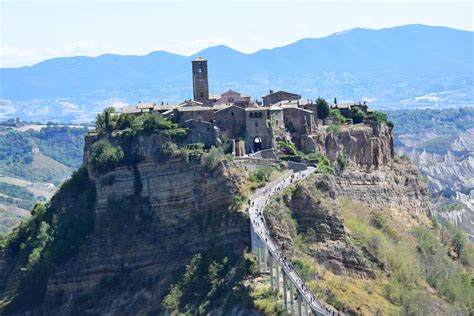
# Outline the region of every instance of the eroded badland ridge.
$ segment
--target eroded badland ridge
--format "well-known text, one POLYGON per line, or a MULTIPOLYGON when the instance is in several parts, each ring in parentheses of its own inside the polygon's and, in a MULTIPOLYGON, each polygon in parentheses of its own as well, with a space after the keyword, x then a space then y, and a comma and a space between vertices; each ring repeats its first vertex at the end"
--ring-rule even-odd
POLYGON ((425 185, 415 167, 405 158, 394 154, 391 124, 382 113, 373 112, 364 104, 342 105, 303 101, 299 95, 285 92, 271 92, 260 105, 233 91, 210 97, 207 85, 207 63, 199 58, 194 63, 194 100, 177 105, 140 104, 116 114, 110 108, 98 116, 96 130, 86 136, 83 165, 47 204, 35 206, 32 218, 20 225, 5 241, 0 256, 0 307, 4 314, 68 315, 73 314, 153 315, 163 313, 246 315, 297 313, 309 306, 311 314, 316 300, 325 311, 355 314, 468 314, 473 311, 472 250, 457 234, 432 221, 432 208, 425 185), (258 211, 260 224, 249 214, 262 194, 267 196, 268 204, 258 211), (268 236, 255 231, 262 225, 268 228, 268 236))

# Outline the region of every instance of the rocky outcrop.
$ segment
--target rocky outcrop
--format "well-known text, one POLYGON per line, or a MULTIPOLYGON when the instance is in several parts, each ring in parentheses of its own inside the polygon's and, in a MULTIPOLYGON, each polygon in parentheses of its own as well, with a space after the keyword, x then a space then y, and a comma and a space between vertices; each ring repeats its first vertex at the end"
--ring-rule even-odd
POLYGON ((373 209, 378 209, 384 211, 388 214, 405 218, 408 221, 415 221, 426 220, 428 216, 432 215, 433 211, 426 185, 422 180, 419 172, 413 164, 406 162, 394 163, 393 169, 387 168, 376 170, 366 171, 351 167, 340 174, 334 177, 336 192, 337 197, 347 197, 364 203, 373 209))
POLYGON ((326 176, 319 175, 310 177, 304 182, 298 185, 289 193, 284 194, 281 199, 274 201, 264 213, 273 238, 277 241, 284 253, 290 258, 295 252, 295 239, 297 234, 301 234, 309 248, 309 252, 314 259, 336 274, 342 274, 353 272, 370 277, 374 277, 373 265, 365 259, 363 253, 346 241, 347 234, 345 230, 341 207, 335 199, 335 187, 332 179, 326 176))
POLYGON ((380 166, 390 166, 393 162, 394 155, 391 128, 385 124, 381 124, 376 122, 367 121, 365 124, 347 125, 342 126, 340 132, 330 132, 326 129, 323 129, 317 134, 313 138, 316 144, 317 151, 324 152, 331 162, 335 162, 339 156, 343 155, 356 165, 371 168, 377 168, 380 166))
POLYGON ((187 162, 181 157, 172 155, 165 158, 161 151, 163 143, 159 137, 152 135, 134 139, 117 137, 109 140, 115 145, 120 146, 127 152, 125 159, 132 158, 124 165, 105 173, 97 173, 89 162, 90 146, 96 139, 87 138, 84 161, 95 186, 96 196, 94 229, 77 253, 64 264, 56 268, 48 280, 45 307, 58 297, 63 297, 62 302, 67 303, 54 312, 48 306, 48 314, 62 314, 79 304, 79 310, 87 310, 91 313, 108 314, 156 314, 161 308, 162 297, 169 291, 170 285, 180 277, 180 273, 196 253, 214 251, 230 256, 234 254, 240 256, 250 244, 249 224, 247 215, 232 205, 233 197, 239 186, 241 178, 231 164, 220 164, 213 170, 207 170, 197 159, 187 162), (117 293, 102 290, 110 282, 119 282, 123 285, 117 293))

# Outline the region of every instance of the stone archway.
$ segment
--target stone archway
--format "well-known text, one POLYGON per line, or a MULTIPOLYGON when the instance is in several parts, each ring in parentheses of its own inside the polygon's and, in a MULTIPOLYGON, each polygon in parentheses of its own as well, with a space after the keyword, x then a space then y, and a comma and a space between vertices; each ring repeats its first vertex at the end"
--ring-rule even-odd
POLYGON ((263 146, 261 137, 258 136, 254 138, 253 143, 253 151, 256 152, 257 152, 263 149, 263 146))

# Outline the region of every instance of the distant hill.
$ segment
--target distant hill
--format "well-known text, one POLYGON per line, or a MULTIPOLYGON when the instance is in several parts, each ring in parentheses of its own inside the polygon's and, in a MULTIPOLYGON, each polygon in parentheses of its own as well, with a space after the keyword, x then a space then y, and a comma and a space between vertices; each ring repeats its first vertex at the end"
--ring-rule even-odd
MULTIPOLYGON (((425 105, 438 102, 442 105, 472 103, 474 63, 473 58, 474 33, 449 28, 420 25, 408 25, 378 30, 364 29, 359 28, 322 38, 307 38, 282 47, 261 50, 252 54, 245 54, 224 46, 211 47, 191 56, 182 56, 162 51, 153 52, 144 56, 118 55, 108 54, 95 57, 70 57, 50 59, 29 67, 0 69, 0 99, 10 99, 17 111, 13 114, 10 106, 9 116, 25 116, 24 104, 42 114, 41 107, 58 105, 58 99, 66 98, 78 107, 63 113, 57 110, 43 117, 71 117, 77 119, 78 113, 104 106, 103 102, 114 98, 127 102, 136 102, 140 99, 175 102, 191 97, 191 83, 190 60, 198 56, 209 58, 210 83, 212 92, 223 91, 231 87, 259 99, 269 88, 294 90, 309 98, 321 96, 332 98, 336 96, 345 99, 372 99, 381 105, 404 103, 425 105), (448 91, 449 97, 437 94, 448 91)), ((2 103, 0 103, 0 120, 2 117, 2 103)))

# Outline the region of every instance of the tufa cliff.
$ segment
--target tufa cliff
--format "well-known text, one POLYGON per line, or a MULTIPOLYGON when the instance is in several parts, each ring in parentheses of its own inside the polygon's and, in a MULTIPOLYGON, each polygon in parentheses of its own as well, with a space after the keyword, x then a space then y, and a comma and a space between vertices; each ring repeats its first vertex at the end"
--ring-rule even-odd
MULTIPOLYGON (((233 196, 238 191, 242 175, 230 166, 226 167, 221 163, 211 170, 203 166, 199 160, 186 161, 183 157, 170 155, 164 152, 166 138, 154 134, 116 137, 108 136, 108 141, 125 152, 122 164, 108 170, 98 172, 91 161, 91 147, 99 141, 96 135, 86 136, 84 164, 87 171, 80 171, 83 183, 93 191, 90 230, 75 251, 62 260, 48 267, 48 275, 40 281, 43 298, 31 303, 40 314, 54 310, 58 313, 75 310, 88 310, 95 313, 130 314, 154 312, 162 309, 162 298, 169 290, 170 284, 174 283, 195 254, 216 252, 220 255, 240 257, 249 245, 249 224, 247 215, 233 206, 233 196), (94 296, 99 288, 112 281, 118 284, 122 277, 129 281, 119 294, 113 291, 94 296), (51 309, 51 302, 56 302, 55 308, 51 309)), ((25 285, 18 281, 24 276, 19 275, 18 267, 26 263, 28 258, 19 258, 18 249, 11 247, 4 252, 0 262, 0 291, 2 298, 13 297, 17 288, 21 294, 25 285)), ((44 217, 44 222, 52 228, 55 221, 61 221, 57 216, 67 211, 68 205, 78 203, 80 197, 66 192, 72 185, 66 184, 50 203, 48 211, 53 208, 61 209, 54 212, 50 220, 44 217)), ((11 309, 22 311, 26 305, 11 309)), ((71 181, 76 181, 80 174, 76 174, 71 181)))
MULTIPOLYGON (((30 221, 18 226, 0 253, 0 307, 5 314, 65 315, 70 314, 144 315, 161 313, 165 309, 196 314, 279 314, 281 302, 275 296, 270 309, 268 302, 275 294, 268 290, 267 276, 257 274, 247 249, 250 245, 250 223, 245 208, 250 188, 250 172, 266 170, 260 167, 272 164, 260 159, 260 166, 247 166, 241 161, 216 159, 211 150, 199 152, 176 147, 161 133, 125 133, 89 134, 85 141, 84 166, 63 186, 46 207, 37 206, 30 221), (97 150, 108 155, 97 157, 97 150)), ((306 141, 326 157, 330 167, 281 192, 263 212, 273 237, 317 298, 348 314, 428 314, 469 312, 472 288, 468 286, 465 263, 458 252, 455 262, 447 255, 449 246, 439 241, 440 232, 431 222, 431 208, 425 184, 412 164, 394 156, 391 129, 385 124, 360 124, 335 131, 323 130, 306 141), (440 271, 451 278, 433 278, 432 271, 440 271), (434 270, 432 262, 440 263, 434 270)), ((252 185, 254 189, 269 180, 264 177, 252 185)), ((273 166, 272 172, 287 172, 273 166)))

